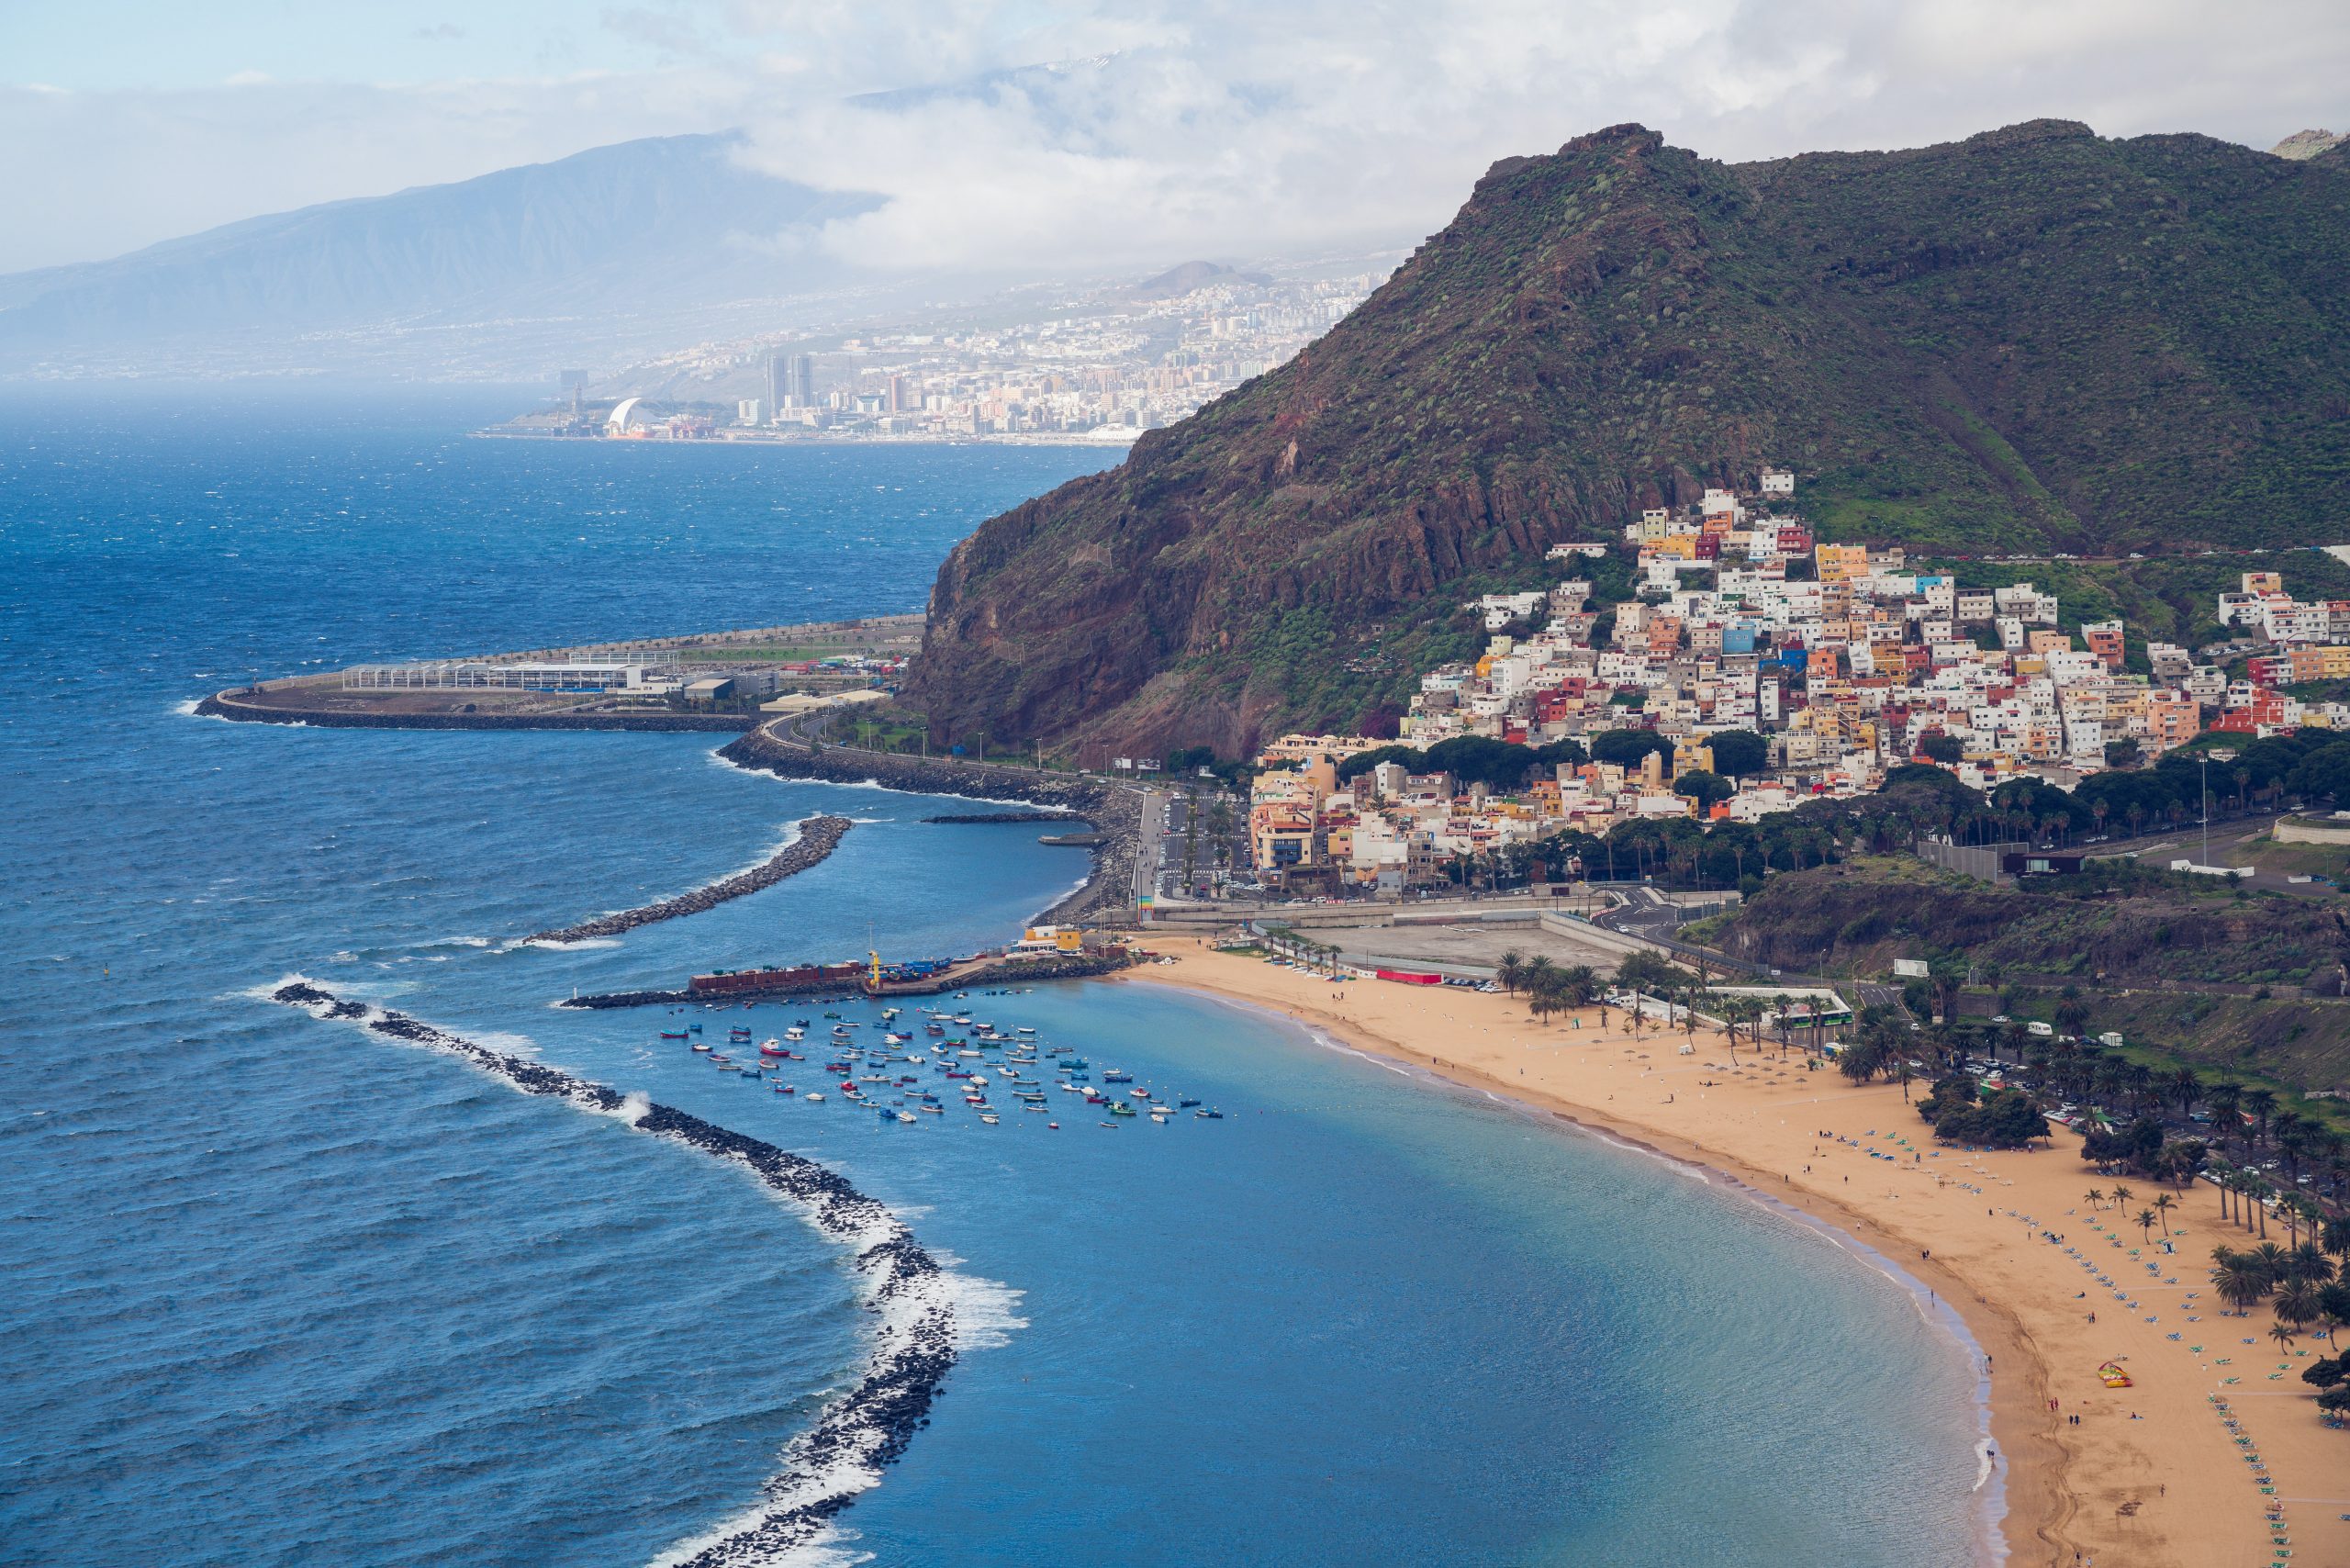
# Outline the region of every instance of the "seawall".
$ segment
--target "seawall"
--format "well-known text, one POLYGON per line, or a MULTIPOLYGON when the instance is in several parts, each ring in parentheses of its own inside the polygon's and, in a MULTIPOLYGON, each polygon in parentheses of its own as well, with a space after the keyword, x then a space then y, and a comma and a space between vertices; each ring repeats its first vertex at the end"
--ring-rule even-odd
MULTIPOLYGON (((935 994, 980 987, 1096 977, 1126 969, 1131 961, 1123 957, 1076 955, 1066 958, 1027 960, 1011 960, 936 981, 907 981, 889 984, 878 994, 890 997, 935 994)), ((687 990, 598 993, 566 999, 556 1005, 585 1010, 611 1010, 652 1006, 716 1005, 736 1002, 822 994, 839 994, 844 988, 835 981, 811 981, 800 984, 706 994, 687 990)))
POLYGON ((800 822, 798 837, 761 865, 676 897, 557 929, 537 933, 526 940, 565 942, 618 935, 639 926, 701 912, 775 884, 829 857, 852 824, 849 818, 819 814, 800 822))
POLYGON ((752 730, 721 748, 719 755, 736 765, 781 776, 848 783, 870 783, 906 791, 1025 802, 1083 818, 1103 836, 1094 846, 1092 871, 1083 885, 1035 917, 1042 923, 1122 922, 1126 918, 1140 829, 1140 796, 1133 790, 1093 778, 944 757, 926 757, 810 743, 782 734, 778 723, 752 730))
POLYGON ((356 712, 267 701, 239 691, 221 691, 196 703, 197 715, 243 722, 375 730, 694 732, 741 733, 755 723, 754 716, 719 713, 585 713, 515 714, 445 712, 356 712))

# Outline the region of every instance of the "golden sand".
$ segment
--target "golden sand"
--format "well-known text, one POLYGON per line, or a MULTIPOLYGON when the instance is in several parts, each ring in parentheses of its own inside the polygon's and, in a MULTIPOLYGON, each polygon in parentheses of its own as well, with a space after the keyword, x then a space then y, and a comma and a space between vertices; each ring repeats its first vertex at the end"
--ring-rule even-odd
POLYGON ((1719 1033, 1645 1026, 1636 1040, 1618 1009, 1605 1030, 1595 1009, 1536 1025, 1521 1001, 1460 990, 1326 979, 1173 937, 1152 944, 1178 963, 1131 970, 1134 980, 1197 989, 1280 1011, 1367 1050, 1414 1063, 1726 1171, 1874 1246, 1957 1307, 1993 1364, 1993 1442, 2008 1460, 2006 1537, 2012 1562, 2065 1568, 2091 1560, 2112 1568, 2244 1568, 2350 1562, 2350 1433, 2322 1428, 2300 1371, 2327 1346, 2305 1339, 2288 1355, 2267 1338, 2271 1315, 2229 1316, 2207 1282, 2210 1249, 2254 1239, 2221 1215, 2214 1191, 2132 1181, 2129 1203, 2091 1207, 2085 1193, 2117 1185, 2078 1159, 2078 1139, 2059 1129, 2053 1149, 1977 1155, 1934 1148, 1929 1128, 1893 1084, 1855 1088, 1831 1070, 1805 1071, 1800 1053, 1739 1044, 1735 1067, 1719 1033), (2133 1219, 2163 1190, 2177 1200, 2167 1216, 2174 1253, 2164 1255, 2133 1219), (2134 1385, 2109 1389, 2097 1369, 2112 1359, 2134 1385), (2224 1398, 2238 1427, 2228 1428, 2211 1394, 2224 1398), (2266 1509, 2281 1504, 2283 1526, 2272 1529, 2266 1509))

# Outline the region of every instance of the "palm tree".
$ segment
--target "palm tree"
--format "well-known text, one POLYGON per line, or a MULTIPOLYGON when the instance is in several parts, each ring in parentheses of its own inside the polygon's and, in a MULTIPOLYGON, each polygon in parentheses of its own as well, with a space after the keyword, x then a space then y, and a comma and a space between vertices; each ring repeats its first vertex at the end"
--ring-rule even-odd
POLYGON ((1896 1060, 1891 1075, 1901 1086, 1905 1103, 1910 1103, 1910 1085, 1915 1076, 1915 1072, 1907 1058, 1896 1060))
POLYGON ((2222 1248, 2214 1249, 2215 1263, 2210 1272, 2210 1279, 2217 1294, 2235 1307, 2238 1316, 2248 1316, 2251 1308, 2266 1296, 2267 1286, 2249 1259, 2222 1248))
POLYGON ((2168 1192, 2158 1194, 2152 1204, 2160 1222, 2164 1225, 2167 1237, 2168 1233, 2167 1213, 2177 1205, 2177 1201, 2168 1192))
POLYGON ((2276 1108, 2276 1091, 2263 1086, 2255 1086, 2241 1092, 2242 1109, 2255 1118, 2257 1129, 2257 1141, 2266 1142, 2270 1123, 2276 1108))
POLYGON ((2242 1089, 2238 1084, 2223 1081, 2208 1090, 2205 1094, 2206 1103, 2213 1119, 2214 1133, 2224 1148, 2226 1138, 2241 1130, 2242 1089))
POLYGON ((2278 1345, 2282 1353, 2290 1353, 2295 1340, 2295 1332, 2281 1321, 2272 1325, 2267 1336, 2278 1345))
POLYGON ((2180 1067, 2171 1074, 2165 1086, 2167 1097, 2177 1103, 2182 1116, 2191 1115, 2194 1104, 2203 1092, 2202 1081, 2191 1068, 2180 1067))
POLYGON ((2135 1195, 2131 1189, 2123 1185, 2116 1185, 2109 1195, 2119 1210, 2135 1195))
POLYGON ((2101 1207, 2106 1195, 2101 1189, 2092 1188, 2086 1193, 2085 1196, 2094 1209, 2101 1207))
POLYGON ((1504 986, 1507 993, 1513 995, 1525 978, 1525 957, 1516 948, 1505 949, 1501 956, 1496 968, 1496 978, 1504 986))
POLYGON ((2143 1208, 2135 1217, 2135 1222, 2142 1226, 2142 1238, 2148 1245, 2151 1241, 2151 1230, 2159 1216, 2153 1208, 2143 1208))
POLYGON ((1517 979, 1520 986, 1532 993, 1539 994, 1552 983, 1558 971, 1557 966, 1545 955, 1539 955, 1521 964, 1517 979))

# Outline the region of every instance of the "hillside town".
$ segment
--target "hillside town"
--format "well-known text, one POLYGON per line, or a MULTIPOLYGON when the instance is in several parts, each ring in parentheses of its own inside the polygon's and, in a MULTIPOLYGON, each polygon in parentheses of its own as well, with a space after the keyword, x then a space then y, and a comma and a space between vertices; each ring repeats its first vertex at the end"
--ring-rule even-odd
POLYGON ((2350 678, 2350 601, 2300 602, 2275 571, 2243 574, 2241 590, 2220 595, 2216 619, 2245 637, 2210 655, 2260 649, 2237 679, 2178 644, 2146 642, 2133 668, 2125 625, 2109 620, 2063 629, 2058 598, 2028 582, 1969 590, 1947 573, 1912 568, 1902 550, 1818 542, 1793 510, 1794 475, 1765 467, 1753 493, 1708 488, 1694 508, 1649 510, 1626 526, 1622 542, 1561 543, 1550 554, 1572 575, 1547 590, 1490 595, 1462 606, 1489 634, 1482 656, 1425 672, 1393 736, 1290 735, 1265 751, 1252 790, 1249 840, 1259 870, 1286 881, 1393 892, 1441 883, 1459 858, 1649 818, 1752 823, 1815 799, 1867 794, 1905 764, 1940 766, 1976 790, 2028 777, 2064 790, 2107 768, 2147 763, 2211 730, 2257 736, 2305 727, 2350 729, 2350 705, 2292 696, 2294 685, 2350 678), (1409 757, 1466 738, 1530 748, 1526 783, 1505 790, 1411 766, 1409 757), (1607 603, 1592 567, 1621 565, 1630 555, 1629 597, 1607 603))

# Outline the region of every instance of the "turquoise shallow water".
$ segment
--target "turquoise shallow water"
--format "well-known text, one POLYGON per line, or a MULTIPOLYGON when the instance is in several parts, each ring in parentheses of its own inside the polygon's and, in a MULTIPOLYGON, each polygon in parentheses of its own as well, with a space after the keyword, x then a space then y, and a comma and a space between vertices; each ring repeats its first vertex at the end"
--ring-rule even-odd
POLYGON ((1080 875, 1083 858, 1013 830, 923 825, 936 801, 750 776, 714 762, 708 736, 352 734, 229 725, 173 711, 207 689, 297 666, 909 608, 950 542, 986 514, 1104 459, 1058 448, 743 453, 468 442, 461 431, 506 406, 490 398, 130 399, 0 404, 0 634, 6 645, 6 1063, 12 1092, 0 1112, 0 1562, 643 1563, 747 1506, 786 1444, 858 1368, 867 1319, 839 1252, 734 1173, 603 1118, 519 1096, 459 1065, 267 1004, 252 992, 295 972, 822 1159, 900 1210, 999 1323, 954 1371, 933 1419, 829 1548, 886 1563, 1956 1563, 1970 1561, 1975 1410, 1966 1357, 1886 1279, 1749 1199, 1484 1099, 1426 1084, 1237 1010, 1161 991, 1090 983, 983 1002, 988 1014, 1222 1107, 1225 1120, 1101 1129, 1089 1115, 928 1118, 909 1127, 746 1087, 656 1038, 656 1015, 554 1011, 553 1000, 756 958, 861 953, 869 924, 912 953, 993 940, 1080 875), (761 857, 798 817, 825 809, 859 823, 819 869, 706 914, 567 950, 508 947, 511 935, 696 886, 761 857))

